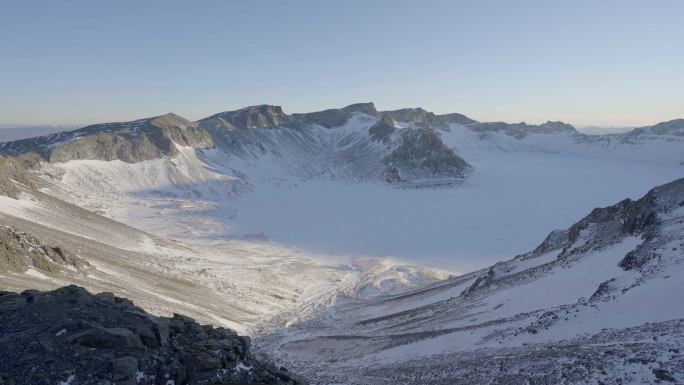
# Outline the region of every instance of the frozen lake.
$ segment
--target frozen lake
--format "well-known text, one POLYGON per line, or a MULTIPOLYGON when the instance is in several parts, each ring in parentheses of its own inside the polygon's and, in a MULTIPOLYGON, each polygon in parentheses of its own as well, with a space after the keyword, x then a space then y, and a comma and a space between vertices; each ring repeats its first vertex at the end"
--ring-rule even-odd
POLYGON ((638 199, 653 187, 684 177, 684 166, 617 159, 585 157, 538 153, 495 153, 480 161, 470 161, 479 170, 461 184, 446 186, 437 184, 436 188, 399 188, 395 185, 290 179, 286 181, 255 183, 255 194, 225 206, 237 209, 237 216, 227 221, 231 234, 264 234, 279 245, 291 245, 321 253, 336 253, 366 256, 389 255, 415 264, 458 272, 471 271, 531 250, 540 244, 551 230, 567 228, 597 207, 612 205, 625 198, 638 199))

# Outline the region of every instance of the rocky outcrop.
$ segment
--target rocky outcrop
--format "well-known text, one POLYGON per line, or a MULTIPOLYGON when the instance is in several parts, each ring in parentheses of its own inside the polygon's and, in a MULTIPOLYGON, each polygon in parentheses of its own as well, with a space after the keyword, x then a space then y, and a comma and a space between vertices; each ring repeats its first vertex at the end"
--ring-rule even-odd
MULTIPOLYGON (((471 166, 444 143, 429 123, 424 127, 405 129, 398 127, 391 113, 383 113, 382 118, 368 130, 369 135, 373 141, 381 142, 390 148, 391 152, 384 160, 385 165, 384 178, 386 182, 400 182, 418 179, 427 179, 436 177, 445 178, 463 178, 473 170, 471 166)), ((401 110, 406 114, 411 114, 416 111, 401 110)), ((407 117, 399 114, 398 117, 407 117)))
POLYGON ((449 130, 448 124, 458 124, 465 125, 474 123, 478 123, 462 114, 455 113, 440 115, 436 115, 421 108, 407 108, 399 110, 382 112, 392 117, 396 122, 410 122, 419 127, 432 128, 440 130, 449 130))
POLYGON ((23 384, 38 384, 77 383, 81 385, 144 384, 207 384, 248 383, 282 385, 308 385, 307 381, 284 368, 255 358, 250 351, 251 339, 226 328, 199 324, 189 317, 177 314, 170 318, 152 316, 125 298, 116 297, 111 293, 90 294, 83 288, 74 285, 47 292, 25 291, 20 294, 0 291, 0 383, 23 384))
POLYGON ((401 144, 394 149, 388 158, 388 170, 399 170, 400 179, 394 179, 388 173, 387 180, 393 182, 405 180, 424 179, 437 177, 446 178, 463 178, 473 171, 472 167, 443 142, 435 130, 430 128, 415 130, 404 130, 400 131, 401 144))
POLYGON ((29 188, 35 189, 37 188, 23 167, 11 157, 5 154, 0 154, 0 195, 4 195, 18 200, 18 190, 15 184, 17 182, 22 184, 29 188))
POLYGON ((152 145, 144 132, 140 133, 133 142, 119 135, 119 134, 128 133, 127 131, 114 133, 103 133, 82 137, 73 142, 58 146, 54 149, 50 155, 50 163, 66 162, 72 160, 103 160, 107 161, 120 160, 130 163, 146 160, 156 159, 161 157, 162 153, 160 149, 152 145))
POLYGON ((236 128, 274 128, 292 123, 293 119, 289 115, 285 114, 280 106, 266 105, 248 107, 234 111, 228 111, 213 115, 198 122, 204 126, 210 126, 218 124, 229 130, 236 128))
POLYGON ((59 272, 62 267, 69 267, 81 270, 88 266, 88 262, 80 258, 61 247, 48 245, 34 237, 10 227, 0 226, 0 273, 12 272, 13 273, 22 273, 27 271, 31 267, 36 269, 54 273, 59 272))
POLYGON ((570 133, 579 136, 586 137, 586 135, 578 133, 573 126, 562 122, 553 122, 549 121, 540 125, 529 125, 525 123, 510 124, 502 122, 488 123, 479 123, 470 125, 469 127, 472 131, 482 133, 503 131, 507 135, 519 140, 524 138, 529 135, 534 134, 547 134, 570 133))
POLYGON ((359 113, 374 117, 380 117, 381 114, 376 110, 373 103, 360 103, 356 104, 353 104, 340 109, 331 109, 317 112, 298 114, 292 114, 292 117, 306 124, 316 124, 328 128, 334 128, 344 126, 354 113, 359 113))
POLYGON ((439 129, 444 129, 448 128, 447 124, 438 116, 421 108, 407 108, 393 111, 387 111, 383 112, 384 115, 391 116, 395 121, 402 122, 411 122, 420 127, 427 127, 439 129))
POLYGON ((462 114, 456 113, 450 113, 448 114, 438 115, 442 122, 449 124, 455 124, 466 125, 476 123, 478 122, 469 118, 462 114))
POLYGON ((39 154, 34 152, 35 153, 30 153, 18 156, 13 159, 26 170, 37 170, 41 168, 40 164, 46 160, 39 154))

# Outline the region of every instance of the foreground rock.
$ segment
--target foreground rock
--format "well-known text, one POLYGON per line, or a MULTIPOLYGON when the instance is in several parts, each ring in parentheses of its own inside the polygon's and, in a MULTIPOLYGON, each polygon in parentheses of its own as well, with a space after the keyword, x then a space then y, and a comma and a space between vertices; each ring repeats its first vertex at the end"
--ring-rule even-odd
POLYGON ((92 294, 80 287, 73 285, 48 292, 26 291, 22 293, 0 292, 0 384, 50 384, 67 383, 71 385, 154 384, 226 384, 235 383, 308 385, 308 382, 284 369, 257 359, 250 353, 251 340, 228 329, 198 324, 191 318, 177 314, 172 318, 158 317, 148 314, 128 300, 109 293, 92 294))

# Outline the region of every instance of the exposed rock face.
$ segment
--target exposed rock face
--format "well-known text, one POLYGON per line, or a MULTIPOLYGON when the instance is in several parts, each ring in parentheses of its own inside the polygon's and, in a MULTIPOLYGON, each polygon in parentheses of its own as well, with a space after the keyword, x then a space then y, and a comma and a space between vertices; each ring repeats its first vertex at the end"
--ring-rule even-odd
MULTIPOLYGON (((381 142, 389 147, 392 151, 384 160, 386 166, 383 174, 387 182, 399 182, 417 179, 427 179, 431 177, 454 178, 463 178, 472 171, 472 167, 443 142, 430 123, 425 123, 425 127, 413 129, 403 129, 396 126, 396 122, 390 113, 383 113, 382 118, 367 131, 374 142, 381 142)), ((406 114, 411 114, 416 111, 401 110, 406 114)), ((399 114, 400 117, 407 117, 399 114)))
POLYGON ((466 125, 476 123, 478 122, 463 115, 458 113, 450 113, 448 114, 439 115, 443 123, 450 124, 457 124, 466 125))
POLYGON ((401 122, 413 122, 416 126, 443 129, 447 128, 447 125, 436 115, 421 108, 406 108, 398 110, 382 112, 384 114, 390 116, 396 121, 401 122))
POLYGON ((125 298, 116 297, 111 293, 90 294, 83 288, 72 285, 48 292, 25 291, 20 294, 0 291, 0 383, 32 384, 76 383, 80 385, 145 384, 197 384, 248 383, 282 385, 308 385, 307 381, 283 368, 255 358, 250 352, 251 340, 228 329, 198 324, 191 318, 177 314, 170 318, 158 317, 148 314, 125 298))
POLYGON ((339 109, 330 109, 324 111, 300 114, 292 114, 293 118, 307 124, 316 124, 328 128, 334 128, 342 126, 347 123, 354 113, 361 113, 373 117, 380 117, 381 114, 376 110, 373 103, 358 103, 339 109))
MULTIPOLYGON (((78 130, 0 144, 0 150, 14 156, 19 156, 34 152, 53 163, 75 160, 120 160, 130 163, 160 158, 164 155, 175 155, 177 151, 176 145, 204 148, 214 147, 210 133, 199 127, 199 123, 194 123, 174 114, 167 114, 159 117, 123 123, 107 123, 88 126, 78 130)), ((35 158, 30 161, 35 163, 35 158)))
POLYGON ((138 161, 149 160, 159 158, 163 155, 160 150, 152 145, 144 132, 139 134, 134 143, 117 134, 103 133, 81 137, 73 142, 58 146, 54 149, 50 155, 50 163, 66 162, 70 160, 103 160, 107 161, 120 160, 130 163, 138 161))
POLYGON ((36 170, 40 169, 40 163, 46 161, 40 154, 33 152, 35 153, 30 153, 18 156, 14 158, 15 161, 27 170, 36 170))
POLYGON ((11 157, 5 154, 0 154, 0 195, 4 195, 16 199, 18 199, 17 195, 18 191, 14 183, 14 181, 18 182, 30 188, 35 189, 37 188, 23 167, 11 157))
MULTIPOLYGON (((426 128, 422 130, 407 130, 401 132, 401 144, 390 154, 388 169, 396 169, 403 170, 404 180, 423 179, 427 177, 460 178, 466 177, 474 169, 464 160, 455 154, 453 150, 444 143, 434 129, 426 128)), ((393 180, 388 174, 388 179, 392 181, 401 181, 393 180)))
POLYGON ((426 127, 443 130, 449 130, 448 124, 459 124, 463 125, 477 123, 476 121, 466 117, 465 115, 455 113, 440 115, 436 115, 421 108, 407 108, 398 110, 382 112, 392 117, 396 122, 411 122, 420 127, 426 127))
POLYGON ((27 271, 30 266, 40 270, 51 272, 58 272, 61 266, 69 266, 80 270, 89 265, 87 262, 60 247, 50 246, 35 238, 25 233, 21 232, 9 227, 0 226, 0 272, 9 272, 22 273, 27 271))
POLYGON ((495 132, 504 131, 506 135, 511 136, 517 139, 522 139, 531 134, 535 134, 539 133, 544 134, 556 134, 564 132, 575 134, 579 136, 586 137, 586 135, 578 133, 573 126, 562 122, 552 122, 550 121, 541 125, 529 125, 525 123, 510 124, 501 122, 489 123, 479 123, 471 125, 470 128, 472 131, 484 133, 489 132, 495 132))
POLYGON ((199 123, 204 122, 209 125, 214 124, 222 124, 226 129, 239 128, 275 128, 282 125, 287 125, 293 122, 292 118, 283 112, 282 107, 269 105, 261 105, 239 109, 241 110, 223 112, 201 120, 199 123))

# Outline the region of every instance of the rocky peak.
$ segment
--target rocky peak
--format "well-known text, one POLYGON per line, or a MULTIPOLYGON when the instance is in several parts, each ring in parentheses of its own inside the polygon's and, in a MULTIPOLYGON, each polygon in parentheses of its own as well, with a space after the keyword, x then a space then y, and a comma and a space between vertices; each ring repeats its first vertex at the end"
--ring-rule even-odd
POLYGON ((374 104, 372 103, 363 103, 353 104, 340 109, 332 109, 316 112, 308 113, 292 114, 292 117, 306 124, 316 124, 328 128, 333 128, 343 126, 352 117, 354 113, 360 113, 368 115, 375 118, 380 117, 380 113, 375 108, 374 104))
POLYGON ((452 113, 448 114, 438 115, 438 116, 444 123, 449 124, 459 124, 463 125, 477 123, 477 121, 469 118, 462 114, 456 113, 452 113))
POLYGON ((413 122, 416 126, 423 127, 429 127, 437 129, 448 130, 448 124, 469 124, 477 122, 461 114, 455 113, 440 115, 436 115, 421 108, 405 108, 398 110, 386 112, 399 122, 413 122))
POLYGON ((213 115, 198 122, 212 121, 220 119, 225 125, 229 125, 235 128, 274 128, 282 125, 286 125, 293 122, 293 118, 284 113, 281 106, 265 105, 252 106, 233 111, 229 111, 213 115))

